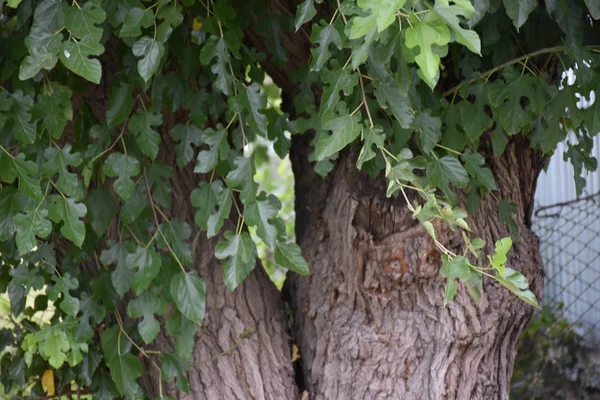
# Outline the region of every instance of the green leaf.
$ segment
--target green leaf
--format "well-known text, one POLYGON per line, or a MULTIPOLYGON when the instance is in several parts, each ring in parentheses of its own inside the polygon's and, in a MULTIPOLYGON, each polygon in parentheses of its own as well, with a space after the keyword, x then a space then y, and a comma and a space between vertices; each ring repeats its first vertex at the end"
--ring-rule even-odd
POLYGON ((229 152, 230 148, 228 141, 228 133, 221 124, 217 124, 217 130, 210 128, 206 129, 202 137, 202 142, 210 146, 210 150, 203 150, 198 153, 196 164, 194 170, 197 173, 207 173, 212 171, 216 167, 218 160, 225 160, 229 152))
MULTIPOLYGON (((358 83, 358 77, 354 72, 344 68, 335 68, 331 70, 327 69, 323 70, 322 79, 326 86, 324 87, 321 102, 320 114, 323 116, 334 109, 336 105, 340 102, 340 90, 347 96, 350 96, 353 92, 358 83)), ((337 66, 337 63, 333 64, 337 66)))
POLYGON ((180 312, 176 308, 169 314, 166 325, 168 334, 175 337, 175 350, 177 354, 186 360, 189 360, 193 351, 195 342, 194 338, 197 330, 197 325, 186 318, 184 318, 180 312))
POLYGON ((470 279, 471 274, 471 270, 469 262, 467 258, 463 256, 455 256, 450 259, 446 255, 442 255, 443 261, 443 265, 440 271, 441 275, 450 279, 455 279, 457 278, 466 281, 470 279))
POLYGON ((441 127, 442 124, 440 118, 431 116, 430 110, 425 110, 417 115, 413 121, 413 127, 417 132, 417 140, 424 153, 430 153, 440 140, 442 136, 441 127))
POLYGON ((53 69, 58 61, 58 49, 49 51, 45 48, 37 49, 39 48, 30 48, 30 55, 26 56, 20 64, 19 75, 19 80, 25 80, 30 79, 37 75, 42 69, 49 70, 53 69))
POLYGON ((111 280, 116 291, 121 298, 132 286, 133 275, 134 271, 128 267, 127 257, 135 251, 136 251, 136 247, 130 242, 119 242, 117 243, 113 243, 111 247, 102 251, 100 258, 101 262, 106 266, 115 263, 117 266, 115 270, 111 272, 111 280))
POLYGON ((137 136, 136 142, 144 154, 153 160, 155 159, 158 153, 161 141, 161 137, 159 133, 155 131, 152 127, 161 125, 163 121, 161 114, 154 112, 143 111, 138 109, 135 115, 131 117, 128 126, 129 130, 137 136))
POLYGON ((504 272, 496 276, 498 281, 506 287, 517 296, 529 304, 537 308, 539 308, 537 300, 534 294, 528 289, 529 283, 526 277, 521 274, 521 273, 510 268, 505 268, 504 272))
POLYGON ((104 319, 106 315, 106 308, 100 304, 96 296, 89 297, 86 293, 81 293, 80 308, 81 315, 79 318, 79 323, 74 334, 74 338, 79 341, 87 342, 91 340, 94 334, 94 328, 97 326, 92 327, 89 320, 93 320, 96 324, 100 324, 104 319))
POLYGON ((483 167, 485 159, 478 153, 472 153, 470 149, 468 149, 460 156, 465 164, 465 168, 471 177, 475 179, 480 185, 490 191, 496 190, 497 188, 493 175, 488 168, 483 167))
POLYGON ((105 234, 112 220, 118 214, 118 203, 108 191, 104 189, 94 189, 89 194, 85 201, 88 212, 88 220, 92 229, 100 237, 105 234))
MULTIPOLYGON (((15 187, 7 185, 0 189, 0 241, 6 241, 14 234, 17 229, 16 223, 13 220, 23 208, 24 204, 23 203, 24 197, 19 193, 15 187)), ((21 249, 19 245, 17 237, 17 244, 20 251, 21 249)))
POLYGON ((42 193, 39 179, 34 179, 32 176, 38 175, 38 169, 37 164, 32 161, 25 161, 25 156, 22 152, 13 157, 8 155, 0 154, 0 175, 5 182, 12 184, 19 177, 19 189, 25 194, 35 199, 42 199, 42 193))
POLYGON ((311 64, 311 70, 318 71, 322 69, 331 56, 330 47, 332 44, 341 50, 342 46, 342 40, 340 35, 334 25, 327 25, 324 27, 314 25, 311 35, 311 42, 319 46, 310 50, 313 56, 313 60, 311 64))
POLYGON ((500 274, 504 274, 505 268, 505 264, 507 261, 507 255, 512 245, 512 240, 509 236, 500 240, 496 241, 495 246, 495 251, 493 256, 489 258, 491 264, 500 274))
POLYGON ((236 85, 238 92, 236 99, 241 109, 246 111, 244 114, 244 120, 256 134, 267 138, 267 120, 265 114, 262 112, 266 109, 267 101, 266 94, 261 89, 260 85, 254 82, 249 87, 238 83, 236 85))
POLYGON ((162 378, 168 382, 177 377, 177 387, 181 392, 188 393, 189 391, 189 383, 186 377, 187 372, 189 368, 189 362, 180 357, 176 354, 169 354, 164 352, 160 354, 162 378))
POLYGON ((146 291, 142 293, 136 298, 130 301, 127 307, 127 313, 132 318, 142 318, 138 325, 138 330, 143 341, 147 344, 151 343, 156 337, 160 330, 160 323, 154 316, 155 314, 162 315, 166 310, 166 302, 159 295, 158 290, 154 291, 146 291))
POLYGON ((345 105, 342 101, 338 116, 325 122, 323 128, 332 131, 332 135, 320 135, 316 148, 316 160, 322 160, 335 154, 354 141, 360 134, 363 128, 360 122, 360 117, 356 114, 351 116, 344 107, 345 105))
POLYGON ((51 146, 43 153, 47 161, 42 165, 41 169, 42 177, 52 179, 57 174, 60 176, 56 182, 56 186, 64 195, 72 197, 77 197, 78 189, 80 182, 76 174, 69 172, 72 167, 77 167, 82 164, 82 159, 80 153, 71 153, 71 145, 67 144, 61 151, 51 146))
POLYGON ((133 46, 132 50, 134 55, 138 57, 143 57, 137 64, 137 68, 140 75, 147 83, 157 71, 164 53, 165 49, 163 44, 155 39, 145 36, 139 39, 133 46))
POLYGON ((191 228, 187 223, 172 219, 171 221, 160 224, 160 229, 162 233, 159 238, 158 241, 159 246, 164 250, 170 250, 166 244, 164 238, 168 242, 171 248, 181 263, 188 265, 193 265, 194 261, 191 248, 188 242, 191 235, 191 228))
POLYGON ((193 206, 197 208, 195 215, 195 222, 202 230, 206 231, 208 228, 208 221, 210 216, 214 211, 217 204, 217 195, 222 189, 222 185, 220 181, 216 181, 209 183, 204 181, 200 183, 198 188, 193 190, 191 194, 190 200, 193 206))
POLYGON ((519 233, 519 228, 517 224, 511 216, 511 214, 517 214, 518 210, 516 204, 509 202, 507 198, 503 198, 499 204, 499 214, 500 218, 508 227, 510 232, 513 237, 518 237, 519 233))
POLYGON ((47 219, 48 215, 48 210, 36 208, 32 211, 28 211, 23 214, 19 214, 14 217, 14 227, 17 233, 16 238, 16 243, 20 254, 24 254, 28 253, 38 246, 37 237, 44 239, 48 237, 52 230, 52 223, 47 219))
POLYGON ((269 247, 274 247, 278 236, 285 234, 285 228, 283 222, 277 218, 278 213, 281 207, 281 203, 277 197, 273 195, 266 196, 263 192, 256 199, 245 206, 243 213, 245 221, 248 226, 256 226, 258 235, 269 247))
POLYGON ((117 87, 113 87, 110 94, 108 111, 106 113, 106 124, 109 129, 114 127, 124 122, 128 117, 131 112, 133 105, 132 88, 127 84, 123 83, 117 87))
POLYGON ((423 79, 429 86, 432 90, 436 86, 439 76, 440 57, 439 53, 433 51, 433 46, 436 45, 442 47, 446 47, 451 38, 449 29, 444 23, 437 19, 426 18, 406 28, 405 38, 406 36, 405 46, 412 49, 418 46, 420 50, 419 54, 415 56, 415 60, 420 69, 420 74, 423 79))
POLYGON ((231 95, 232 89, 233 78, 231 75, 228 66, 230 61, 230 57, 227 45, 224 38, 218 38, 215 36, 211 36, 206 42, 200 53, 200 60, 202 65, 209 65, 213 59, 216 59, 215 63, 211 66, 211 71, 218 77, 214 83, 215 87, 227 96, 231 95))
POLYGON ((427 175, 430 179, 432 184, 442 189, 448 197, 454 197, 450 188, 451 183, 460 188, 466 187, 469 181, 467 172, 457 158, 448 155, 430 162, 427 167, 427 175))
POLYGON ((241 189, 240 198, 243 204, 246 205, 255 200, 258 187, 254 179, 255 170, 254 165, 253 157, 238 156, 234 161, 235 168, 227 174, 226 179, 230 186, 241 189))
POLYGON ((460 111, 461 119, 463 123, 463 127, 470 141, 473 143, 488 129, 492 126, 492 121, 485 112, 485 105, 478 101, 477 103, 470 103, 465 101, 460 103, 460 111))
POLYGON ((73 119, 73 113, 71 101, 72 91, 68 87, 51 82, 47 92, 38 97, 38 102, 36 106, 36 114, 40 116, 42 128, 47 130, 51 134, 53 138, 58 139, 61 137, 68 122, 73 119))
POLYGON ((118 177, 118 179, 113 182, 113 186, 117 194, 125 201, 129 199, 133 193, 135 186, 135 184, 131 177, 136 176, 140 173, 140 168, 139 161, 134 158, 124 154, 116 152, 109 155, 104 164, 104 173, 110 177, 118 177))
POLYGON ((104 51, 104 47, 100 44, 88 36, 85 36, 80 42, 68 41, 63 42, 62 48, 59 54, 59 58, 64 66, 76 74, 93 83, 99 84, 102 76, 102 68, 99 60, 94 58, 88 58, 91 56, 100 56, 104 51))
POLYGON ((275 250, 275 256, 274 256, 276 264, 282 267, 293 271, 301 275, 307 275, 310 273, 308 264, 302 255, 300 247, 295 243, 277 243, 275 250))
POLYGON ((162 260, 159 254, 155 252, 153 247, 138 246, 134 253, 126 255, 126 265, 135 271, 132 278, 132 285, 136 294, 138 295, 145 290, 146 290, 152 281, 159 273, 162 265, 162 260))
POLYGON ((13 128, 13 134, 18 141, 23 144, 33 144, 37 137, 35 124, 31 122, 32 117, 31 112, 33 103, 33 99, 28 95, 24 95, 21 90, 18 90, 12 94, 13 104, 10 111, 14 121, 13 128))
POLYGON ((596 20, 600 19, 600 3, 599 3, 595 0, 584 0, 587 6, 591 16, 596 20))
POLYGON ((138 37, 142 34, 141 29, 142 27, 146 28, 152 25, 154 21, 154 12, 152 8, 148 8, 144 10, 140 8, 135 7, 130 9, 126 12, 123 20, 123 24, 119 33, 120 38, 131 37, 138 37))
POLYGON ((52 195, 50 198, 50 204, 48 208, 50 219, 56 223, 63 222, 60 231, 64 237, 72 242, 81 249, 86 233, 84 223, 79 219, 86 215, 87 209, 85 205, 81 203, 76 203, 74 199, 70 198, 66 198, 56 195, 52 195))
POLYGON ((374 84, 376 89, 375 94, 382 109, 390 111, 402 128, 409 129, 414 118, 408 96, 407 90, 403 90, 396 81, 390 78, 385 81, 375 81, 374 84))
POLYGON ((356 5, 365 10, 370 10, 371 14, 366 17, 355 17, 353 21, 352 32, 350 38, 353 39, 362 36, 376 26, 379 32, 382 32, 386 29, 396 20, 398 11, 404 6, 406 0, 358 0, 356 5))
POLYGON ((531 82, 531 78, 527 76, 523 77, 519 77, 505 85, 498 81, 488 88, 488 94, 493 113, 499 120, 508 135, 513 135, 519 133, 523 127, 529 123, 532 119, 532 112, 523 108, 522 97, 530 98, 535 91, 531 82))
POLYGON ((352 69, 356 70, 359 66, 367 60, 369 51, 374 40, 376 35, 376 27, 366 33, 364 40, 361 44, 355 46, 352 50, 352 59, 351 63, 352 69))
MULTIPOLYGON (((40 340, 39 348, 40 354, 44 359, 48 360, 49 364, 55 369, 59 369, 67 359, 67 353, 70 349, 70 345, 66 333, 59 329, 54 329, 50 328, 43 336, 43 340, 40 340)), ((41 331, 37 334, 40 334, 45 331, 41 331)))
POLYGON ((295 28, 297 32, 301 25, 312 20, 316 14, 316 10, 314 6, 314 0, 304 0, 302 3, 298 4, 296 12, 295 21, 295 28))
POLYGON ((503 0, 503 3, 506 9, 506 12, 513 22, 518 32, 519 29, 527 20, 532 11, 536 8, 538 1, 536 0, 503 0))
POLYGON ((447 279, 445 287, 444 296, 444 306, 445 306, 450 303, 453 299, 457 292, 458 287, 455 281, 456 280, 447 279))
POLYGON ((185 273, 181 272, 173 277, 170 286, 170 292, 177 307, 184 316, 191 321, 201 325, 204 319, 205 309, 206 286, 203 280, 197 276, 196 272, 185 273))
POLYGON ((385 136, 382 132, 384 131, 379 127, 374 127, 372 128, 364 129, 363 134, 364 144, 359 154, 357 161, 357 168, 362 169, 363 164, 368 161, 376 157, 376 152, 372 148, 374 144, 378 149, 382 149, 384 146, 385 136))
POLYGON ((476 32, 472 30, 461 28, 458 16, 470 16, 474 10, 469 2, 470 10, 468 11, 459 6, 449 6, 437 1, 433 10, 450 28, 454 34, 454 40, 465 46, 471 51, 476 54, 481 55, 481 42, 476 32))
POLYGON ((130 347, 130 343, 120 330, 118 326, 112 326, 104 331, 101 338, 101 342, 105 361, 110 371, 111 377, 121 394, 128 397, 135 397, 139 390, 139 387, 136 381, 141 376, 143 369, 141 363, 135 356, 128 352, 130 347))
POLYGON ((219 207, 216 212, 213 212, 214 208, 207 205, 210 215, 207 221, 207 237, 210 238, 218 234, 224 223, 225 219, 229 217, 232 205, 232 192, 230 188, 223 188, 220 183, 211 185, 215 199, 215 205, 219 207))
POLYGON ((65 26, 69 31, 70 33, 79 39, 83 39, 86 35, 90 37, 91 41, 99 43, 103 33, 103 28, 94 26, 100 24, 106 19, 106 15, 103 9, 92 2, 87 2, 81 7, 67 6, 65 12, 65 26))
POLYGON ((244 280, 255 267, 257 254, 256 246, 247 232, 242 232, 238 235, 228 231, 224 235, 224 239, 220 240, 217 245, 215 251, 215 257, 220 260, 228 259, 222 263, 225 285, 232 291, 244 281, 244 280))
POLYGON ((195 152, 193 146, 198 146, 202 141, 202 132, 199 128, 192 124, 186 126, 178 123, 170 132, 173 139, 180 142, 174 147, 177 155, 177 164, 180 168, 189 163, 193 159, 195 152))
POLYGON ((76 290, 79 286, 79 281, 75 278, 71 277, 69 273, 66 273, 61 276, 55 275, 51 278, 54 284, 46 288, 46 294, 48 295, 48 299, 56 302, 59 298, 59 294, 61 295, 60 304, 60 309, 68 315, 72 317, 76 316, 79 311, 80 304, 78 299, 70 295, 70 290, 76 290))

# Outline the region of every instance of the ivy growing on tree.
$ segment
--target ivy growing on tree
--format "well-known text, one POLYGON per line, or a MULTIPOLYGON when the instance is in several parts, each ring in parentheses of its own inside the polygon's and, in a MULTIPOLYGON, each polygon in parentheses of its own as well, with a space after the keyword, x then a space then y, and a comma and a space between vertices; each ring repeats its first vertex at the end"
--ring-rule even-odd
MULTIPOLYGON (((539 272, 525 266, 539 263, 522 248, 511 261, 512 244, 527 242, 531 206, 525 199, 533 193, 538 172, 561 140, 567 140, 578 195, 586 182, 579 176, 598 167, 591 153, 592 139, 600 130, 598 23, 600 7, 595 0, 339 0, 335 1, 139 0, 0 0, 0 288, 11 304, 0 334, 0 381, 6 393, 17 398, 76 393, 92 395, 94 399, 175 397, 178 392, 220 398, 279 398, 306 389, 317 398, 337 395, 308 378, 302 386, 271 383, 239 393, 209 382, 230 379, 270 381, 266 371, 251 379, 213 368, 214 377, 201 375, 226 356, 247 367, 242 346, 253 339, 262 344, 246 351, 255 354, 286 354, 285 371, 292 370, 292 345, 284 339, 286 328, 300 348, 300 362, 315 349, 301 344, 320 335, 293 331, 304 306, 289 300, 296 320, 288 326, 278 297, 261 270, 256 241, 271 252, 275 266, 289 270, 290 297, 303 296, 301 283, 338 267, 351 272, 357 255, 327 260, 318 246, 341 232, 332 221, 356 227, 340 213, 309 207, 307 197, 335 199, 337 184, 355 179, 381 189, 381 199, 404 211, 414 226, 396 234, 402 246, 414 237, 429 245, 423 263, 436 266, 433 274, 416 271, 405 248, 380 263, 402 285, 418 287, 421 278, 434 283, 427 295, 438 314, 472 302, 476 309, 502 313, 504 293, 519 301, 506 308, 529 318, 540 297, 539 272), (299 219, 304 215, 298 245, 286 232, 281 199, 260 187, 255 175, 264 158, 256 145, 268 141, 281 160, 290 155, 295 168, 299 219), (243 325, 242 297, 256 322, 268 314, 275 323, 243 325), (506 186, 520 169, 532 176, 514 187, 506 186), (237 333, 235 340, 219 340, 225 325, 237 333), (489 224, 476 222, 471 224, 470 215, 488 215, 489 224), (316 229, 331 222, 327 235, 316 229)), ((386 241, 373 230, 351 236, 373 248, 386 241)), ((507 395, 507 387, 499 387, 498 399, 507 395)), ((449 391, 459 399, 463 386, 449 391)), ((475 398, 497 398, 479 391, 475 398)))

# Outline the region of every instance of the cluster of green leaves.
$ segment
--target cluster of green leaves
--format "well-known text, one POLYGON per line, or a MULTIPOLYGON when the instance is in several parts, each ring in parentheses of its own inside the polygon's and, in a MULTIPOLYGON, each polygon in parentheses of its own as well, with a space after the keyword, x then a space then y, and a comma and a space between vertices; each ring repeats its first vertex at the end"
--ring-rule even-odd
POLYGON ((402 0, 347 0, 330 4, 307 0, 298 5, 296 15, 270 10, 267 3, 219 1, 0 0, 0 47, 9 50, 0 55, 0 292, 7 292, 16 321, 14 328, 0 333, 0 381, 6 389, 43 394, 40 375, 52 368, 60 393, 76 382, 99 399, 141 396, 137 379, 144 373, 139 357, 146 357, 164 382, 174 380, 181 391, 188 391, 186 376, 198 326, 204 321, 206 284, 195 268, 201 256, 192 244, 197 232, 218 240, 214 256, 221 261, 225 286, 234 291, 256 266, 257 249, 249 230, 271 251, 275 265, 304 275, 309 271, 297 245, 287 236, 280 197, 261 189, 254 178, 262 157, 255 144, 267 140, 282 160, 290 152, 290 134, 314 132, 312 161, 321 176, 331 171, 341 150, 356 144, 361 148, 356 165, 373 176, 384 173, 389 181, 388 196, 401 194, 445 256, 441 273, 448 279, 444 301, 451 301, 461 280, 474 297, 480 296, 483 274, 494 279, 531 304, 537 304, 524 276, 505 265, 510 239, 499 240, 486 268, 466 256, 479 257, 484 242, 464 236, 466 253, 458 256, 438 242, 433 222, 443 220, 453 229, 468 230, 467 213, 457 206, 457 189, 467 193, 467 209, 473 212, 486 192, 496 197, 501 217, 516 236, 518 225, 512 218, 515 208, 499 191, 479 149, 490 144, 495 155, 501 155, 512 135, 525 135, 533 147, 549 154, 569 131, 578 136, 567 152, 578 172, 596 166, 589 154, 592 135, 599 131, 596 107, 578 108, 576 95, 598 89, 597 58, 583 42, 587 14, 599 18, 594 1, 545 0, 545 8, 536 1, 402 0), (273 103, 273 87, 260 64, 282 69, 288 60, 281 33, 306 29, 310 21, 311 63, 290 73, 297 81, 293 121, 273 103), (577 84, 558 89, 555 80, 562 59, 590 67, 576 69, 577 84), (188 182, 199 182, 188 200, 197 212, 189 219, 172 200, 188 182), (267 55, 246 45, 243 32, 250 30, 270 43, 267 55), (157 350, 152 347, 161 329, 175 341, 172 353, 157 350), (28 317, 54 306, 49 324, 28 317), (31 307, 24 300, 32 290, 44 292, 31 307), (405 191, 415 189, 423 201, 409 203, 405 191), (262 24, 251 26, 250 13, 262 24), (197 175, 182 183, 182 176, 197 175))

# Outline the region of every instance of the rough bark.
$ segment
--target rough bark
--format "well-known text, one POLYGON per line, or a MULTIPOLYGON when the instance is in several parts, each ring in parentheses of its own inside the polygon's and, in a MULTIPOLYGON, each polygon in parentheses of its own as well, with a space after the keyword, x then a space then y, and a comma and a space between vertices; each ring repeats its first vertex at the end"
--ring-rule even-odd
MULTIPOLYGON (((342 154, 334 171, 324 180, 319 179, 306 161, 307 140, 298 139, 293 144, 293 164, 296 180, 297 235, 304 254, 311 266, 311 276, 290 278, 287 290, 295 313, 295 335, 300 350, 304 383, 314 399, 507 399, 518 337, 533 314, 534 309, 486 277, 481 303, 477 304, 462 287, 454 301, 443 307, 444 278, 439 275, 440 262, 439 255, 425 232, 411 216, 402 199, 386 199, 383 180, 374 180, 355 169, 356 154, 349 152, 342 154)), ((509 257, 508 264, 527 276, 535 293, 541 295, 542 279, 537 237, 531 232, 529 221, 537 176, 542 166, 541 159, 528 147, 524 138, 511 143, 502 157, 489 160, 501 194, 516 204, 519 211, 515 218, 521 233, 509 257)), ((494 241, 510 234, 499 218, 497 201, 486 195, 478 212, 469 219, 469 226, 492 247, 494 241)), ((450 250, 461 251, 459 237, 440 226, 441 240, 450 250)))

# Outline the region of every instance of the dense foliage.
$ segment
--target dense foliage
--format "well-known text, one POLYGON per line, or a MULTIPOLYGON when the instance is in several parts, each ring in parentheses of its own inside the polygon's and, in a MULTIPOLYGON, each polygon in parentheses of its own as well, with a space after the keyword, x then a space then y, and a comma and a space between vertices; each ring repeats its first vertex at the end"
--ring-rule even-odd
POLYGON ((195 222, 208 238, 219 237, 215 257, 221 260, 225 285, 233 291, 256 266, 257 249, 248 228, 271 250, 275 265, 303 274, 310 272, 298 246, 286 235, 279 198, 260 189, 254 178, 259 152, 253 151, 255 142, 268 139, 281 159, 290 152, 290 133, 314 137, 311 158, 319 175, 332 171, 339 151, 355 145, 361 148, 355 165, 374 177, 383 172, 389 183, 387 195, 407 198, 407 206, 432 237, 444 260, 440 273, 447 278, 444 302, 452 301, 460 282, 477 299, 484 275, 499 282, 531 305, 538 304, 524 276, 505 265, 511 238, 498 239, 492 257, 479 257, 485 243, 468 229, 467 212, 457 206, 457 190, 467 194, 465 209, 476 210, 482 196, 492 195, 513 236, 519 235, 511 216, 515 208, 498 189, 480 149, 490 149, 499 156, 513 135, 523 135, 532 147, 551 155, 557 143, 569 136, 567 158, 573 162, 579 191, 583 169, 596 169, 596 160, 589 156, 593 135, 600 131, 600 102, 594 102, 600 83, 598 58, 594 51, 600 7, 595 0, 368 0, 328 2, 305 0, 294 10, 257 1, 0 0, 0 255, 0 292, 7 292, 13 316, 10 327, 0 331, 1 383, 16 396, 69 391, 73 384, 99 399, 142 396, 137 380, 143 374, 142 357, 162 381, 176 380, 180 391, 188 389, 185 377, 198 325, 204 320, 206 286, 194 268, 198 256, 191 226, 168 211, 187 202, 196 207, 195 222), (285 109, 277 102, 280 93, 266 73, 287 67, 290 57, 285 42, 295 30, 311 39, 312 62, 289 72, 298 89, 285 109), (468 254, 454 254, 437 240, 436 225, 441 222, 462 231, 468 254), (206 177, 187 199, 178 199, 173 189, 191 163, 194 173, 206 177), (152 348, 160 330, 176 338, 174 351, 167 353, 152 348), (265 51, 252 46, 251 36, 265 37, 270 46, 265 51), (417 191, 422 201, 410 203, 406 191, 417 191), (38 313, 52 309, 50 320, 40 320, 38 313), (42 293, 27 303, 30 292, 42 293))

